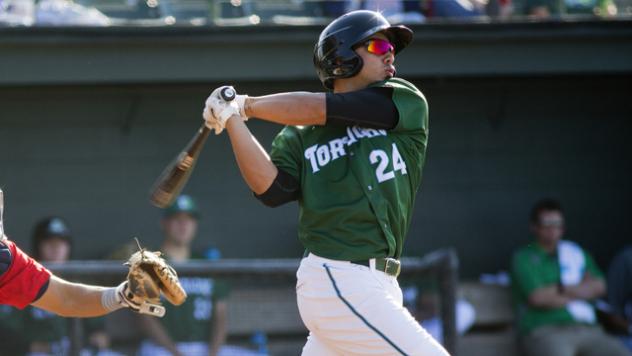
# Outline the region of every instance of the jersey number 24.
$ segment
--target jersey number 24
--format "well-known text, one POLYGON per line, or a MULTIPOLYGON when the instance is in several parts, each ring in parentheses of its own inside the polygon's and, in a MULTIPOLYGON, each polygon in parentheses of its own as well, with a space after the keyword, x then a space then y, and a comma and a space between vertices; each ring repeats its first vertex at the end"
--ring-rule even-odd
POLYGON ((399 171, 403 175, 407 174, 406 166, 405 162, 402 158, 395 143, 392 143, 392 154, 390 158, 384 150, 378 149, 371 151, 369 158, 371 164, 378 164, 376 168, 376 176, 379 183, 395 178, 395 172, 399 171), (389 164, 392 160, 393 164, 393 170, 389 170, 389 164))

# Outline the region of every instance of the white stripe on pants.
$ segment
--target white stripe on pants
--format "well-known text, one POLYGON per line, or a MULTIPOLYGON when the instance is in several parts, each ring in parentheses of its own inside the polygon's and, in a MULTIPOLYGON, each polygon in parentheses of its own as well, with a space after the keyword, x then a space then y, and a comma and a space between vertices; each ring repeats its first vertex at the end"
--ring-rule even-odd
POLYGON ((403 306, 402 293, 396 278, 374 269, 374 262, 370 261, 372 268, 343 261, 338 261, 322 258, 311 254, 302 260, 297 275, 297 303, 302 320, 311 333, 301 355, 308 356, 351 355, 422 355, 426 356, 448 355, 444 348, 426 332, 403 306))

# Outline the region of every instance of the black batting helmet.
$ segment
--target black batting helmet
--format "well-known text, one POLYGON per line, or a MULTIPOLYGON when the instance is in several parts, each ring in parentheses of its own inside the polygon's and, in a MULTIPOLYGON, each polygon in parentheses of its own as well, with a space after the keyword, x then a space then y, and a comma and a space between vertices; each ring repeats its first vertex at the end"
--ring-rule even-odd
POLYGON ((413 31, 403 25, 392 26, 380 13, 366 10, 357 10, 343 15, 331 22, 321 33, 314 49, 313 62, 320 80, 327 89, 333 90, 333 80, 337 78, 348 78, 357 74, 363 66, 362 59, 354 52, 354 47, 378 32, 383 32, 394 45, 396 54, 402 50, 412 41, 413 31))

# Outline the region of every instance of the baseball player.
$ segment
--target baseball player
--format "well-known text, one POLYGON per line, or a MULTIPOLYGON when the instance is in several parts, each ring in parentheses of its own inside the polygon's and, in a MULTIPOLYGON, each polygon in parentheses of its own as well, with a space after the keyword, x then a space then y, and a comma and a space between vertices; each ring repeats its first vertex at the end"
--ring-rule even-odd
POLYGON ((130 282, 126 281, 122 283, 117 287, 104 287, 73 283, 52 275, 50 271, 26 254, 4 235, 3 222, 4 194, 0 189, 0 304, 8 305, 22 309, 28 305, 32 305, 50 312, 66 317, 91 317, 100 316, 125 307, 141 313, 148 313, 154 315, 160 315, 157 311, 162 307, 148 302, 149 298, 130 287, 130 282))
POLYGON ((227 130, 238 165, 247 184, 264 204, 274 207, 296 199, 299 204, 299 238, 307 250, 297 273, 297 302, 302 319, 310 332, 302 355, 448 355, 444 348, 422 328, 402 305, 402 293, 397 281, 403 244, 410 223, 415 195, 420 184, 428 137, 428 108, 424 96, 414 85, 395 76, 394 57, 412 41, 412 31, 404 26, 391 26, 381 14, 364 10, 347 13, 335 20, 323 30, 315 47, 313 61, 320 80, 330 93, 291 92, 259 97, 237 95, 233 101, 224 101, 219 93, 226 87, 216 89, 207 100, 203 115, 209 127, 217 133, 227 130), (244 123, 250 117, 287 125, 275 139, 269 156, 261 147, 244 123))

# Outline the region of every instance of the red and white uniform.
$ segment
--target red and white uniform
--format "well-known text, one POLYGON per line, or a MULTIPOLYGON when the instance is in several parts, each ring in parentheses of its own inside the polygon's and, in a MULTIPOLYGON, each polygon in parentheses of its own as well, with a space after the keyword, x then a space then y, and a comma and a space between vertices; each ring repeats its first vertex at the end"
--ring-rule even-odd
POLYGON ((5 239, 0 235, 0 248, 5 254, 4 259, 6 262, 6 252, 10 253, 9 260, 10 264, 4 272, 0 271, 0 304, 4 304, 13 306, 22 309, 33 302, 41 291, 43 287, 47 286, 51 275, 51 272, 18 248, 12 241, 5 239))

